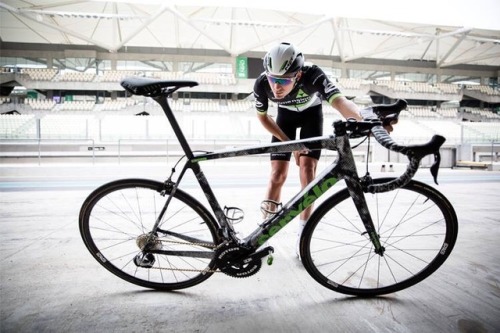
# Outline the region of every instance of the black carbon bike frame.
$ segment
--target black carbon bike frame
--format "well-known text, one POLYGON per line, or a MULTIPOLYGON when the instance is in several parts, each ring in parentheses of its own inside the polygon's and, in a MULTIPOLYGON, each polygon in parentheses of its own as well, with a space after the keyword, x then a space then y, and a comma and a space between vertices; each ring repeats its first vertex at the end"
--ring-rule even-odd
MULTIPOLYGON (((224 150, 207 153, 197 153, 193 152, 168 103, 169 92, 152 97, 162 108, 186 156, 187 160, 175 182, 167 181, 167 186, 171 186, 172 190, 163 209, 158 217, 152 232, 155 233, 162 218, 185 173, 188 169, 192 170, 211 207, 220 226, 223 239, 257 250, 293 219, 325 193, 340 180, 344 180, 351 196, 375 249, 376 253, 383 254, 384 249, 381 245, 365 200, 363 188, 358 175, 348 136, 346 132, 346 122, 339 121, 334 124, 334 135, 267 144, 245 148, 224 150), (338 159, 328 166, 307 186, 287 202, 276 214, 272 215, 262 222, 259 227, 243 240, 238 239, 231 223, 222 209, 199 164, 204 161, 226 158, 278 152, 290 152, 304 149, 328 149, 337 151, 338 159)), ((391 189, 402 185, 395 184, 391 189)))

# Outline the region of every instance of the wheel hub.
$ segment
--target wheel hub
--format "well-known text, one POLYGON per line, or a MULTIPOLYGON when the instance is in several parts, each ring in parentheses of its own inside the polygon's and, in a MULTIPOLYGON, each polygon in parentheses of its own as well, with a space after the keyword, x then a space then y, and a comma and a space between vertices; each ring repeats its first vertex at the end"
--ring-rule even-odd
POLYGON ((143 235, 139 235, 136 239, 136 243, 139 248, 141 251, 154 250, 160 250, 162 247, 161 241, 159 240, 158 236, 150 234, 141 234, 143 235))

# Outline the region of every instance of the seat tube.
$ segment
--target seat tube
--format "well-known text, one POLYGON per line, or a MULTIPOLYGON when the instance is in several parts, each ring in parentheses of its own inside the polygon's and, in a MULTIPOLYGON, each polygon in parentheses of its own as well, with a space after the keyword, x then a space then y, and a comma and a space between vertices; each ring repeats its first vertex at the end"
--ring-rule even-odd
POLYGON ((168 103, 168 96, 159 96, 154 98, 154 99, 162 108, 167 117, 168 120, 182 148, 185 153, 187 158, 190 160, 194 157, 191 148, 182 131, 173 112, 168 103))

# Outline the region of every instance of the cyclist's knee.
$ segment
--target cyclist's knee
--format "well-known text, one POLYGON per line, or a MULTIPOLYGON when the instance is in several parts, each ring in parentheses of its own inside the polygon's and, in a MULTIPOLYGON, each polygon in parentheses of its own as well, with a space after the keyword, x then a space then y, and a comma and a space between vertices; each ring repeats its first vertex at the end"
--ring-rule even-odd
POLYGON ((317 164, 317 160, 311 159, 302 159, 301 162, 300 168, 300 172, 301 178, 309 179, 310 178, 315 176, 317 164))
POLYGON ((271 175, 270 180, 272 184, 280 186, 283 185, 287 177, 287 171, 285 170, 277 169, 273 169, 271 173, 271 175))
POLYGON ((277 161, 272 161, 271 166, 271 172, 270 181, 273 185, 278 186, 279 186, 283 185, 287 177, 288 173, 289 162, 287 161, 279 161, 275 160, 277 161))

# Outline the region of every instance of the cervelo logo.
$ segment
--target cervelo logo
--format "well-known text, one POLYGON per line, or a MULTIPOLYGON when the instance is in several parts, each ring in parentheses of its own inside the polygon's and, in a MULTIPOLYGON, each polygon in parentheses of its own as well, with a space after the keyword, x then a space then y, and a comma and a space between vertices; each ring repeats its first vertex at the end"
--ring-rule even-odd
POLYGON ((299 215, 302 211, 313 203, 317 199, 322 195, 337 182, 337 178, 331 177, 332 178, 325 179, 322 183, 317 185, 312 188, 312 193, 307 193, 299 204, 295 209, 291 209, 284 217, 279 220, 278 224, 272 227, 268 230, 263 233, 257 240, 257 244, 260 245, 264 244, 267 240, 273 236, 294 218, 299 215))

